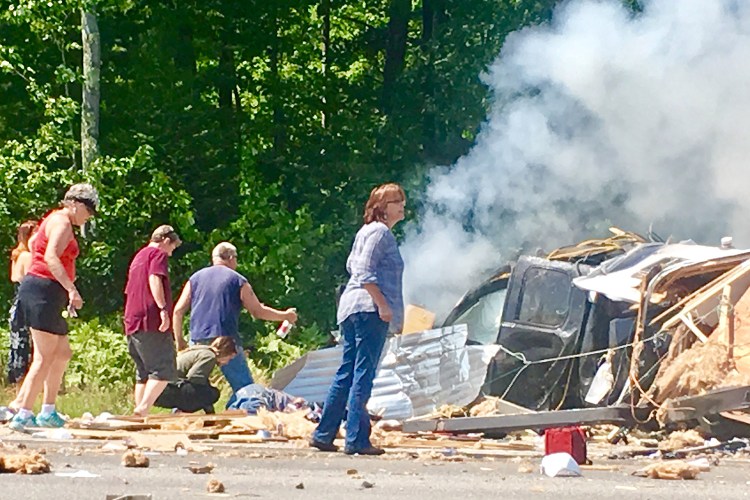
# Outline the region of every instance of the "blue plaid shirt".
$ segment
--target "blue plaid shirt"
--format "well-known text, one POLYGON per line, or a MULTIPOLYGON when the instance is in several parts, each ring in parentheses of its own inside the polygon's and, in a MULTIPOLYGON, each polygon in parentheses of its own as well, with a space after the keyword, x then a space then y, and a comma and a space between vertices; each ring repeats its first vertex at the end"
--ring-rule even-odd
POLYGON ((369 293, 363 288, 363 284, 376 283, 394 314, 389 326, 390 332, 399 332, 403 329, 404 309, 402 287, 404 264, 394 235, 383 222, 373 222, 363 226, 357 234, 347 261, 347 268, 350 278, 340 299, 337 315, 337 321, 340 325, 349 315, 360 312, 376 312, 377 308, 369 293))

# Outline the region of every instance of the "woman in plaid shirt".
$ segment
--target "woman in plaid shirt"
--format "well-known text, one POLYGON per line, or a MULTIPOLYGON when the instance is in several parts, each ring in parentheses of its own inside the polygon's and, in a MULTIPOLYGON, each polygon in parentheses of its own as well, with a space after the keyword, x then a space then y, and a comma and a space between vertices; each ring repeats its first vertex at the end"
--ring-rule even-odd
POLYGON ((384 449, 373 447, 370 441, 370 421, 366 406, 370 396, 377 367, 388 331, 400 332, 403 325, 404 310, 402 290, 403 261, 391 229, 404 218, 405 194, 402 187, 393 182, 373 188, 365 207, 364 224, 357 234, 346 265, 350 278, 340 299, 337 315, 343 341, 343 359, 328 393, 320 423, 310 442, 311 446, 323 451, 338 451, 333 443, 347 407, 345 454, 379 455, 384 453, 384 449))

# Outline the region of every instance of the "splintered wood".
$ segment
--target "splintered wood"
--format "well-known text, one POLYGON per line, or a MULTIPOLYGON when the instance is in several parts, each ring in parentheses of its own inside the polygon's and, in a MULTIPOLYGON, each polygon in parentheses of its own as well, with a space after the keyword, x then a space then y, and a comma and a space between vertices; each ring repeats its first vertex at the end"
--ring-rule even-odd
POLYGON ((659 370, 648 392, 649 399, 660 405, 656 413, 656 420, 663 424, 666 419, 671 400, 681 397, 701 395, 716 389, 750 385, 750 283, 750 261, 744 261, 731 270, 708 283, 692 294, 688 300, 680 301, 682 311, 676 312, 676 306, 669 311, 676 314, 662 324, 662 329, 671 329, 672 337, 668 352, 660 364, 659 370))

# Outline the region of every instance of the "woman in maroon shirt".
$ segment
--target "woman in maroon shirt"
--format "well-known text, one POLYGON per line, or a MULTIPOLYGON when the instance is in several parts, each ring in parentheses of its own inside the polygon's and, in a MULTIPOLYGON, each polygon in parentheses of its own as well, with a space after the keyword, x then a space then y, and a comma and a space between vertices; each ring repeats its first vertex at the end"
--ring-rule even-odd
POLYGON ((55 402, 65 369, 72 354, 67 336, 68 328, 62 314, 65 309, 73 316, 84 304, 75 284, 75 263, 79 250, 72 226, 81 226, 96 213, 99 201, 97 190, 89 184, 72 185, 64 196, 61 208, 48 214, 41 223, 31 250, 33 260, 19 288, 18 303, 23 312, 33 340, 34 354, 31 366, 19 393, 19 408, 9 427, 22 432, 27 426, 62 427, 65 423, 55 410, 55 402), (38 395, 44 387, 44 398, 41 413, 35 418, 31 410, 38 395))

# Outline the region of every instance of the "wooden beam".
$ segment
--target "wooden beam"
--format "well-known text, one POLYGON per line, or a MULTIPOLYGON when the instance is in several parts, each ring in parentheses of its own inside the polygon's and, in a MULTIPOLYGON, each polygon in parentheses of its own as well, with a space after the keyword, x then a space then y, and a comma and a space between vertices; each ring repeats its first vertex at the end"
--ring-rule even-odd
POLYGON ((719 299, 723 289, 727 285, 736 285, 732 287, 732 296, 737 295, 737 299, 731 301, 734 303, 747 290, 750 285, 750 259, 739 265, 735 269, 713 281, 708 289, 696 296, 688 303, 684 307, 682 313, 675 316, 665 322, 662 329, 669 329, 675 326, 687 313, 698 312, 699 315, 705 316, 702 321, 714 326, 718 321, 718 315, 713 311, 719 303, 719 299), (712 321, 705 321, 710 316, 712 321))
POLYGON ((688 313, 687 315, 680 315, 680 318, 685 325, 690 329, 702 343, 707 343, 708 339, 703 332, 699 329, 697 327, 688 313))
POLYGON ((731 301, 732 289, 732 285, 727 285, 723 288, 720 304, 719 332, 727 331, 728 360, 732 360, 734 356, 734 308, 731 301))

